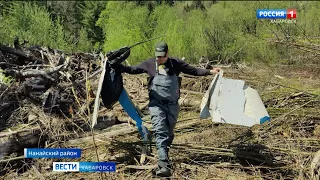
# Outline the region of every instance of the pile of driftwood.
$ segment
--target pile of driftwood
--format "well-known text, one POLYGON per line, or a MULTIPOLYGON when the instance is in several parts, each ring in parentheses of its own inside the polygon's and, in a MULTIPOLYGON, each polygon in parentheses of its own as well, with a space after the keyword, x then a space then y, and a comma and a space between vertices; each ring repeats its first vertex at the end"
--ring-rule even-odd
MULTIPOLYGON (((13 47, 0 44, 0 142, 0 165, 2 160, 11 159, 15 157, 23 155, 23 148, 32 147, 64 147, 66 141, 77 138, 81 138, 87 135, 91 130, 91 121, 99 75, 101 71, 101 54, 77 53, 66 53, 60 50, 52 49, 48 47, 32 46, 27 46, 16 39, 13 47)), ((130 78, 124 77, 124 85, 135 104, 141 105, 137 108, 145 111, 148 103, 146 78, 130 78)), ((182 90, 181 104, 188 108, 200 105, 200 101, 190 101, 189 99, 193 94, 202 96, 202 93, 193 91, 191 90, 182 90)), ((112 114, 98 119, 98 123, 103 119, 104 123, 108 125, 119 123, 118 118, 112 114)), ((186 89, 190 89, 186 86, 199 87, 203 93, 207 87, 201 83, 191 84, 187 80, 184 84, 186 89)), ((123 113, 118 103, 113 108, 115 111, 123 113)), ((100 109, 100 115, 103 114, 104 109, 100 109)), ((103 107, 102 100, 100 106, 103 107)))
POLYGON ((0 141, 0 159, 4 159, 13 152, 20 156, 24 147, 35 147, 44 146, 44 143, 50 143, 50 138, 54 141, 62 141, 67 138, 69 132, 74 132, 72 136, 80 136, 79 132, 89 131, 90 127, 89 122, 93 106, 95 96, 94 92, 97 83, 92 82, 89 80, 100 72, 100 56, 95 54, 81 53, 72 53, 68 54, 62 51, 38 46, 31 46, 27 47, 22 44, 16 39, 13 47, 6 45, 0 45, 0 141))

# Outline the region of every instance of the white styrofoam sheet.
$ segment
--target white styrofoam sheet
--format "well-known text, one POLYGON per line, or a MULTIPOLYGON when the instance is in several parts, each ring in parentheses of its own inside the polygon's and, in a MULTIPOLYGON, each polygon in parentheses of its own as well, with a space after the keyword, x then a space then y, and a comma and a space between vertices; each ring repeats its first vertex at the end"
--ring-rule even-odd
POLYGON ((202 100, 201 107, 200 118, 207 118, 211 116, 213 122, 226 123, 242 125, 246 126, 250 126, 260 123, 260 119, 266 116, 269 116, 265 108, 261 99, 256 90, 246 86, 244 81, 240 80, 235 80, 231 79, 223 78, 223 73, 222 71, 215 76, 202 100))

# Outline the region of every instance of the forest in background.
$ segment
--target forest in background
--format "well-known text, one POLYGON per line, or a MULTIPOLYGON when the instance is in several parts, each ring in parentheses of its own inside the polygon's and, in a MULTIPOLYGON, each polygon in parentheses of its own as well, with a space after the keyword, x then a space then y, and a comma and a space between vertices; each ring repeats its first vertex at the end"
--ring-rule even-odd
MULTIPOLYGON (((143 160, 142 141, 134 122, 117 102, 110 110, 96 100, 100 73, 99 52, 105 52, 161 35, 168 34, 163 40, 169 43, 171 56, 184 57, 190 63, 196 63, 202 55, 213 61, 210 65, 222 67, 224 77, 245 82, 245 87, 251 87, 257 91, 271 118, 270 122, 249 127, 225 123, 216 123, 209 119, 199 119, 199 108, 213 76, 196 78, 182 74, 180 112, 175 132, 176 136, 174 144, 170 150, 174 166, 173 178, 198 179, 320 179, 320 108, 320 46, 319 1, 300 2, 284 2, 174 1, 33 1, 24 2, 0 0, 0 154, 0 177, 6 179, 73 179, 150 179, 154 177, 151 172, 157 163, 156 155, 147 156, 145 163, 138 163, 139 158, 143 160), (30 148, 81 148, 83 153, 77 161, 82 162, 112 161, 117 163, 117 173, 52 173, 52 160, 45 158, 31 160, 23 155, 25 147, 30 148), (257 20, 256 9, 279 9, 295 8, 297 12, 297 23, 272 23, 268 20, 257 20), (95 105, 98 105, 98 126, 91 128, 95 105), (66 53, 51 49, 61 49, 66 53)), ((152 133, 152 125, 148 111, 148 91, 146 74, 134 76, 123 74, 123 84, 133 102, 143 117, 143 123, 152 133)), ((134 47, 128 60, 131 65, 136 64, 147 58, 154 56, 154 45, 157 40, 134 47)), ((155 141, 151 141, 152 151, 156 152, 155 141)))
MULTIPOLYGON (((208 1, 30 1, 26 2, 14 1, 0 1, 0 43, 12 45, 15 37, 19 37, 20 41, 27 40, 29 45, 49 46, 50 48, 59 49, 69 52, 105 52, 161 35, 168 34, 162 39, 168 42, 171 56, 180 57, 186 57, 186 62, 195 63, 202 55, 211 60, 216 60, 222 63, 247 62, 251 63, 256 62, 290 64, 300 63, 298 59, 305 50, 288 46, 288 43, 299 44, 319 44, 320 30, 320 2, 312 1, 308 2, 300 1, 271 2, 261 1, 254 2, 208 1), (288 9, 297 8, 297 16, 296 23, 271 23, 269 19, 260 20, 256 18, 256 9, 288 9)), ((128 61, 132 64, 137 64, 143 60, 153 56, 154 43, 159 39, 133 48, 128 61)))

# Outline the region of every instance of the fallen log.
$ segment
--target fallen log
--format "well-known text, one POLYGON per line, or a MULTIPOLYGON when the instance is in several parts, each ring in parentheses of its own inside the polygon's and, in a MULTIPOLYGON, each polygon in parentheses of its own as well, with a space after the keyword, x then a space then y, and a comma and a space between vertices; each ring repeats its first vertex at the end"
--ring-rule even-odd
POLYGON ((24 148, 31 148, 44 147, 44 145, 46 137, 42 135, 42 133, 40 129, 40 127, 32 127, 34 128, 16 131, 7 133, 1 133, 0 136, 0 159, 2 159, 6 156, 8 156, 13 153, 15 153, 18 155, 22 155, 24 152, 24 148))
MULTIPOLYGON (((135 127, 137 126, 129 126, 126 124, 122 124, 118 125, 115 125, 107 129, 109 131, 98 134, 96 133, 94 136, 95 141, 100 141, 104 142, 105 139, 109 139, 106 141, 109 141, 111 137, 112 138, 122 135, 126 135, 131 133, 138 132, 138 129, 135 127)), ((66 146, 76 146, 80 144, 88 144, 88 145, 93 143, 93 139, 92 136, 88 136, 83 138, 70 140, 65 143, 66 146)), ((178 131, 185 128, 190 127, 205 121, 198 120, 200 119, 190 120, 190 122, 188 117, 187 119, 188 121, 183 123, 184 124, 177 124, 176 128, 174 128, 178 131)), ((152 133, 152 125, 150 124, 144 123, 145 127, 148 128, 152 133)), ((133 121, 131 122, 135 125, 135 121, 133 121)))
POLYGON ((17 157, 12 158, 1 160, 0 159, 0 164, 3 163, 8 163, 12 161, 21 160, 26 158, 23 156, 19 156, 17 157))
POLYGON ((52 81, 54 81, 54 77, 53 79, 47 72, 40 70, 36 70, 36 69, 21 71, 10 69, 11 70, 6 70, 7 73, 12 76, 19 79, 31 77, 36 77, 41 76, 48 79, 52 81))
MULTIPOLYGON (((7 119, 11 116, 14 111, 14 110, 18 108, 18 105, 13 102, 8 102, 9 100, 2 100, 0 96, 0 113, 1 111, 0 116, 0 131, 1 131, 6 128, 7 124, 7 119)), ((12 101, 12 98, 11 100, 12 101)))
POLYGON ((30 127, 32 128, 25 129, 14 131, 0 133, 0 138, 7 137, 8 137, 21 133, 28 132, 32 131, 31 132, 35 131, 40 130, 40 127, 30 127))
MULTIPOLYGON (((33 56, 32 54, 28 54, 23 51, 13 48, 6 46, 0 44, 0 51, 7 53, 9 53, 17 56, 20 57, 24 58, 25 60, 34 61, 38 63, 42 63, 45 61, 41 59, 33 56)), ((23 62, 18 62, 22 64, 21 65, 25 63, 23 62)))
POLYGON ((151 169, 155 169, 159 166, 156 164, 154 165, 142 165, 144 166, 131 165, 125 166, 125 168, 130 169, 145 170, 151 169))
MULTIPOLYGON (((97 140, 98 139, 108 139, 116 136, 128 134, 137 131, 137 129, 136 127, 132 127, 128 126, 130 127, 125 127, 120 129, 109 132, 101 133, 102 134, 97 134, 93 137, 97 140)), ((86 137, 78 139, 70 140, 65 143, 68 146, 73 146, 79 144, 89 143, 93 143, 92 140, 93 139, 92 136, 87 136, 89 137, 86 137)))
POLYGON ((55 80, 50 76, 50 75, 63 69, 64 68, 66 68, 69 62, 69 60, 67 60, 66 63, 55 67, 50 68, 47 70, 29 69, 25 70, 21 70, 9 69, 5 70, 8 74, 16 78, 20 79, 25 78, 36 77, 41 76, 49 79, 53 81, 55 80))

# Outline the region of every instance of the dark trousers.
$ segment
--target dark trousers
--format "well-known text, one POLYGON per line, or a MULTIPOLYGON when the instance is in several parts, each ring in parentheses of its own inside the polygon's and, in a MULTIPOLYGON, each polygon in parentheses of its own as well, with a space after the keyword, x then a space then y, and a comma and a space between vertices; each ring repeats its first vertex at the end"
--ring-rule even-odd
POLYGON ((159 162, 159 166, 162 167, 167 167, 171 164, 169 162, 168 151, 168 147, 172 144, 174 137, 174 133, 173 131, 175 127, 178 117, 179 111, 180 109, 179 104, 170 104, 160 103, 156 101, 151 101, 149 105, 149 110, 150 112, 154 135, 155 135, 157 151, 158 151, 159 162))

